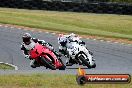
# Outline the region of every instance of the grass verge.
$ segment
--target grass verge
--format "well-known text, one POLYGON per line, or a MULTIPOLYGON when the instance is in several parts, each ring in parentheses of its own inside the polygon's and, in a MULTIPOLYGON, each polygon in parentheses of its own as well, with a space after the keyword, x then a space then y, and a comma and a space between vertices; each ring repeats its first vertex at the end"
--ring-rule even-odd
POLYGON ((83 13, 66 12, 48 11, 32 10, 12 9, 4 8, 0 8, 0 23, 9 24, 13 24, 22 26, 26 26, 35 28, 39 28, 48 30, 64 32, 68 32, 66 33, 72 32, 83 35, 98 36, 103 37, 118 38, 132 40, 132 16, 126 15, 119 15, 105 14, 101 14, 83 13))
POLYGON ((132 3, 132 1, 130 0, 94 0, 96 1, 100 1, 100 2, 102 1, 105 2, 103 1, 108 2, 113 2, 126 3, 132 3))
POLYGON ((3 63, 0 63, 0 69, 7 70, 8 69, 9 70, 13 70, 15 68, 11 66, 3 63))
POLYGON ((16 75, 7 75, 5 76, 1 75, 0 78, 0 88, 81 88, 79 87, 84 88, 130 88, 132 87, 132 83, 128 84, 86 84, 83 86, 78 85, 76 81, 76 76, 74 75, 66 75, 62 74, 64 75, 54 74, 36 74, 26 75, 28 74, 23 75, 19 74, 14 74, 16 75))

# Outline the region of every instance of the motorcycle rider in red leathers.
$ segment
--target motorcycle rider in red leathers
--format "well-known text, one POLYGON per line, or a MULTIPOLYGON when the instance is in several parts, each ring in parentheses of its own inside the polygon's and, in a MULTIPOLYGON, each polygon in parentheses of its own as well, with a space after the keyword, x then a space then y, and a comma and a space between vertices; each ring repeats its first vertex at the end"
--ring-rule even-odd
POLYGON ((28 53, 35 45, 35 43, 38 43, 47 47, 54 52, 54 54, 58 57, 60 57, 60 55, 55 51, 53 47, 50 43, 47 43, 43 40, 41 40, 34 38, 33 39, 29 33, 25 33, 22 37, 23 42, 21 46, 21 50, 22 50, 25 57, 26 58, 31 60, 30 65, 32 68, 35 68, 40 66, 35 59, 32 59, 28 53))

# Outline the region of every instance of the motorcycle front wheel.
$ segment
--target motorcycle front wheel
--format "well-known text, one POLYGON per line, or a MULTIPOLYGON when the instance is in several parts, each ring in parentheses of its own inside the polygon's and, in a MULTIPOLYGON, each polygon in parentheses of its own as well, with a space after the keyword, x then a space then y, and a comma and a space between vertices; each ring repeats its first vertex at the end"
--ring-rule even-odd
POLYGON ((84 64, 89 68, 91 68, 91 65, 90 67, 89 62, 85 59, 83 55, 81 55, 78 57, 82 62, 82 64, 84 64))
POLYGON ((52 62, 47 59, 43 57, 41 57, 41 60, 44 65, 47 65, 45 66, 53 70, 56 70, 56 68, 52 63, 52 62))
POLYGON ((96 66, 95 62, 92 66, 92 68, 95 68, 96 66))

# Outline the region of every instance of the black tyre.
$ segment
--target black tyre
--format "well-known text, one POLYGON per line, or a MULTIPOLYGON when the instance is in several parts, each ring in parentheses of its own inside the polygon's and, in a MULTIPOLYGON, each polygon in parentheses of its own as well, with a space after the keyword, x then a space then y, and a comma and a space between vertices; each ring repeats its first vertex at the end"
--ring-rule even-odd
POLYGON ((85 64, 88 68, 92 68, 91 67, 87 61, 88 60, 85 60, 84 56, 80 55, 78 58, 82 61, 82 64, 85 64))
POLYGON ((60 70, 65 70, 66 67, 61 59, 59 57, 59 61, 60 61, 62 65, 59 69, 60 70))
POLYGON ((96 66, 95 62, 93 66, 92 64, 92 68, 95 68, 96 66))
POLYGON ((46 66, 47 67, 53 70, 56 70, 56 67, 51 63, 53 62, 51 62, 47 59, 46 59, 43 57, 41 57, 41 60, 46 66))
POLYGON ((63 65, 58 69, 61 70, 65 70, 66 66, 64 65, 63 65))

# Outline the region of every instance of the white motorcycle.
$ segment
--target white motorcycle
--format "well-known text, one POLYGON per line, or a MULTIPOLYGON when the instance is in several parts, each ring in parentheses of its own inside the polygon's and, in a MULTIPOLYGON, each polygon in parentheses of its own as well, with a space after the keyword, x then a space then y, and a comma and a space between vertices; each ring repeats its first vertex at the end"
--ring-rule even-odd
POLYGON ((91 52, 87 49, 85 45, 81 44, 78 44, 77 42, 70 42, 72 43, 68 43, 67 46, 67 50, 68 58, 71 58, 73 63, 74 63, 86 66, 89 68, 95 68, 96 66, 95 59, 93 59, 93 55, 92 52, 91 52))

